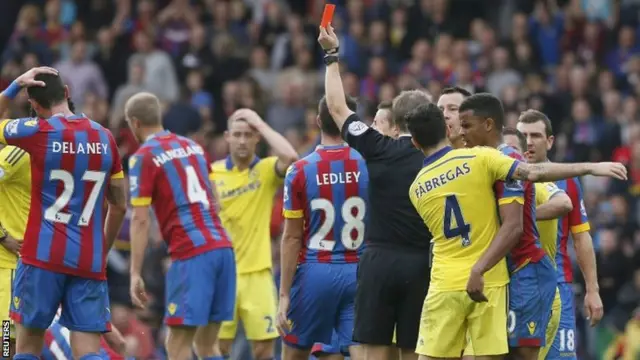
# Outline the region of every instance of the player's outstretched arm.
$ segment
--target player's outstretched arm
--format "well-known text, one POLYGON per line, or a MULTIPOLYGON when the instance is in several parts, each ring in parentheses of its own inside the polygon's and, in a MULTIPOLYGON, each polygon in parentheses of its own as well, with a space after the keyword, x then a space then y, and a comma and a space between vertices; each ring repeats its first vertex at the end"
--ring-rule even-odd
POLYGON ((276 170, 281 177, 284 175, 288 167, 299 158, 295 149, 284 136, 273 130, 255 111, 248 109, 239 109, 231 115, 231 120, 236 119, 244 119, 252 127, 257 130, 274 152, 278 158, 278 162, 276 164, 276 170))
MULTIPOLYGON (((345 99, 345 95, 340 73, 340 66, 338 62, 333 62, 326 67, 325 80, 325 93, 328 110, 340 130, 341 130, 348 117, 354 113, 348 107, 345 99)), ((330 24, 327 28, 321 27, 318 41, 322 47, 326 52, 335 51, 336 57, 339 46, 339 40, 330 24)))
POLYGON ((549 162, 543 163, 529 163, 519 162, 514 172, 512 177, 519 180, 526 180, 534 182, 541 182, 556 181, 584 175, 589 175, 610 177, 622 180, 627 180, 627 169, 623 164, 612 162, 588 163, 553 163, 549 162))
POLYGON ((301 249, 302 245, 304 230, 304 218, 285 218, 284 230, 281 243, 281 275, 279 301, 279 305, 277 323, 278 330, 283 336, 290 331, 290 327, 287 316, 290 298, 290 293, 297 266, 298 255, 301 249))
POLYGON ((562 191, 560 191, 553 196, 547 202, 536 207, 536 220, 551 220, 556 219, 565 215, 569 213, 573 208, 571 200, 567 194, 562 191))
POLYGON ((126 188, 124 179, 111 179, 106 194, 108 205, 108 210, 105 222, 105 236, 107 244, 107 249, 110 249, 118 235, 125 217, 127 208, 126 199, 126 188))

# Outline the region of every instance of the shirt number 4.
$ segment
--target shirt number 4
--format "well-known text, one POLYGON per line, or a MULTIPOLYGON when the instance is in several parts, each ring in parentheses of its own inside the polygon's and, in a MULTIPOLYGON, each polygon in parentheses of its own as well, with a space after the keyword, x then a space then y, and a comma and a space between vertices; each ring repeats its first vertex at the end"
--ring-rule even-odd
POLYGON ((459 203, 455 195, 447 195, 445 202, 444 227, 444 234, 447 239, 451 239, 460 237, 462 239, 461 243, 463 248, 469 246, 471 243, 470 239, 471 225, 465 222, 459 203))

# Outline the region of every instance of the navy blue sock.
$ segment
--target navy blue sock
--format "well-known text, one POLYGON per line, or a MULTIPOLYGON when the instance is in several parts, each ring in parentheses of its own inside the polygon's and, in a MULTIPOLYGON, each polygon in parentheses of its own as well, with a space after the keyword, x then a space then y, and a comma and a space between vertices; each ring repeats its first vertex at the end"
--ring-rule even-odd
POLYGON ((29 354, 15 354, 13 358, 15 360, 39 360, 40 358, 40 357, 35 355, 29 354))
POLYGON ((207 357, 200 359, 203 360, 223 360, 226 358, 223 356, 213 356, 211 357, 207 357))
POLYGON ((100 354, 96 353, 91 353, 87 354, 78 359, 79 360, 103 360, 102 356, 100 354))

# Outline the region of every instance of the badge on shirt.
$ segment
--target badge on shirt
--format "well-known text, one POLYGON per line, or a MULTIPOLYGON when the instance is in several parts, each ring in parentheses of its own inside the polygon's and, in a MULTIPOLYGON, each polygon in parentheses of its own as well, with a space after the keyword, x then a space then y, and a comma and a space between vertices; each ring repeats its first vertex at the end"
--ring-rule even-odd
POLYGON ((14 120, 13 120, 6 125, 6 131, 8 135, 15 135, 18 133, 18 129, 19 121, 18 119, 14 120))
POLYGON ((506 181, 504 184, 505 189, 512 191, 522 191, 523 188, 522 181, 518 180, 512 180, 510 181, 506 181))
POLYGON ((587 215, 586 208, 584 202, 584 200, 581 200, 580 205, 580 211, 582 215, 586 217, 587 215))
POLYGON ((355 136, 359 136, 363 134, 367 131, 368 127, 367 125, 360 121, 355 121, 348 125, 348 131, 351 135, 355 136))
POLYGON ((36 120, 29 120, 24 123, 25 126, 32 127, 36 126, 38 123, 38 121, 36 120))
POLYGON ((133 192, 137 189, 138 185, 138 177, 136 176, 130 176, 129 181, 130 192, 133 192))

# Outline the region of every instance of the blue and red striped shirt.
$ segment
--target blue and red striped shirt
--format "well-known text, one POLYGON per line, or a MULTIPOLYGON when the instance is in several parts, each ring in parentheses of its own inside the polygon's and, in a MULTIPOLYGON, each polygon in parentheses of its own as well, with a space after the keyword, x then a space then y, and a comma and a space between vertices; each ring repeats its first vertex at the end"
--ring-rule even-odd
POLYGON ((163 131, 150 137, 129 160, 129 175, 130 199, 132 206, 153 206, 164 240, 168 243, 170 257, 175 260, 190 258, 213 249, 232 247, 228 234, 223 227, 215 206, 215 199, 210 179, 211 175, 208 159, 202 147, 190 139, 176 135, 168 131, 163 131))
POLYGON ((556 258, 558 281, 560 283, 569 283, 573 282, 573 270, 568 251, 569 235, 591 230, 584 202, 581 186, 578 178, 571 178, 555 182, 558 188, 564 190, 571 200, 573 208, 570 212, 559 220, 558 225, 557 250, 556 258))
MULTIPOLYGON (((508 268, 511 273, 521 268, 530 262, 538 262, 546 255, 541 246, 536 221, 536 211, 535 188, 533 183, 526 181, 516 181, 504 182, 500 181, 495 183, 494 190, 499 204, 505 204, 514 201, 520 202, 523 206, 523 233, 521 238, 511 251, 507 258, 508 268)), ((503 144, 498 148, 503 154, 522 162, 524 162, 522 155, 517 152, 513 147, 503 144)))
POLYGON ((356 150, 345 145, 331 146, 319 145, 315 151, 290 166, 285 178, 284 201, 284 214, 286 218, 304 218, 304 245, 298 257, 298 263, 357 263, 364 246, 364 236, 368 199, 368 186, 369 178, 365 160, 356 150))
POLYGON ((121 161, 115 141, 110 131, 83 115, 64 116, 56 115, 48 119, 29 118, 4 121, 0 126, 0 141, 22 148, 31 155, 32 188, 31 205, 21 255, 23 263, 61 273, 101 280, 105 279, 105 260, 107 252, 103 229, 105 193, 111 180, 123 178, 121 161))

